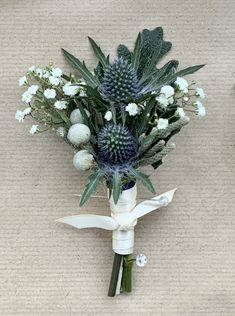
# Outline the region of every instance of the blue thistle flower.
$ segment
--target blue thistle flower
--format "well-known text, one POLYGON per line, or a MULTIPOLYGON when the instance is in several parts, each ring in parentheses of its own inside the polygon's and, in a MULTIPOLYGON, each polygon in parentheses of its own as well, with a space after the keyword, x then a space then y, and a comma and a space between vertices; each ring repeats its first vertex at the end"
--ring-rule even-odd
POLYGON ((123 164, 128 164, 132 162, 136 158, 138 151, 138 141, 131 133, 128 128, 121 125, 117 125, 112 123, 105 125, 99 132, 97 138, 98 155, 100 160, 102 164, 114 165, 123 164))
POLYGON ((114 63, 107 66, 104 72, 103 82, 99 89, 102 96, 106 99, 113 99, 119 102, 125 102, 131 99, 137 99, 140 95, 141 87, 139 82, 135 71, 133 67, 128 60, 124 59, 122 57, 117 59, 114 63))

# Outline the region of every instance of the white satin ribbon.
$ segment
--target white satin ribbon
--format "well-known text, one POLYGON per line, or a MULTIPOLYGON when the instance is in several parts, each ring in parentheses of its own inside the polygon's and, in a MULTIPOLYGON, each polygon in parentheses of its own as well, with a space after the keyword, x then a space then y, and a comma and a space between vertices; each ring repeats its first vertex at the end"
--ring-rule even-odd
POLYGON ((111 197, 110 201, 111 213, 111 217, 92 214, 87 214, 75 215, 57 219, 56 222, 64 223, 79 229, 88 228, 99 228, 113 231, 113 251, 120 254, 130 254, 133 252, 134 242, 134 227, 137 223, 137 219, 155 210, 168 205, 172 200, 176 189, 164 193, 149 200, 146 200, 136 205, 136 185, 132 188, 123 192, 119 200, 118 204, 114 204, 111 197))

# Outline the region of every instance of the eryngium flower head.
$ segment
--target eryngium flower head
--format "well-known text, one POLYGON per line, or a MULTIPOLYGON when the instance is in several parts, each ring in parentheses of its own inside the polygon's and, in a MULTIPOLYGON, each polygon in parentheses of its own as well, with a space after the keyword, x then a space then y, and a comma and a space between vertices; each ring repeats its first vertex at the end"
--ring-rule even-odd
POLYGON ((132 135, 128 128, 121 125, 116 125, 111 123, 104 126, 99 132, 97 137, 98 155, 100 160, 102 164, 123 164, 131 162, 136 158, 138 150, 138 142, 136 138, 132 135))
POLYGON ((141 88, 135 71, 131 64, 127 60, 120 58, 106 68, 104 74, 103 82, 100 88, 100 92, 102 96, 106 99, 113 99, 119 102, 123 102, 127 101, 131 99, 136 99, 140 94, 141 88))

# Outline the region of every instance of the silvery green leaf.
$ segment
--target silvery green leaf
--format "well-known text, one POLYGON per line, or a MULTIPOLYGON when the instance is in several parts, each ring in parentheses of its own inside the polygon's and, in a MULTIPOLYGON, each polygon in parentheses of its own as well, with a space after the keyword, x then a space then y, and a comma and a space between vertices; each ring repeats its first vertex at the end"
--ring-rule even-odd
POLYGON ((92 194, 94 192, 95 192, 103 176, 103 174, 98 171, 88 177, 89 182, 88 182, 82 195, 80 201, 79 205, 81 206, 85 204, 92 194))
POLYGON ((90 43, 96 56, 100 62, 104 69, 108 64, 108 60, 105 56, 101 49, 91 37, 88 37, 90 43))
POLYGON ((149 176, 148 176, 141 172, 135 169, 131 169, 130 173, 138 180, 142 182, 142 183, 148 190, 154 194, 155 192, 155 190, 153 186, 151 180, 150 182, 149 176))
POLYGON ((98 86, 99 84, 98 80, 94 77, 92 73, 89 71, 84 62, 82 62, 77 58, 62 48, 62 51, 64 55, 67 60, 80 74, 85 81, 93 88, 98 86))

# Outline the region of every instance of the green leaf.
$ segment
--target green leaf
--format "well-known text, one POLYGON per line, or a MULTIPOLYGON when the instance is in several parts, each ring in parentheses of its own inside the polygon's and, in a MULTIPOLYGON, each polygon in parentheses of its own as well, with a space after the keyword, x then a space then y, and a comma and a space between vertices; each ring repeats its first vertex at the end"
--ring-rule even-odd
POLYGON ((126 113, 125 108, 121 107, 120 108, 120 109, 122 121, 123 126, 125 126, 126 120, 126 113))
POLYGON ((100 62, 104 69, 108 64, 108 60, 105 56, 101 49, 92 38, 88 36, 89 41, 96 56, 100 62))
POLYGON ((94 192, 95 192, 103 176, 103 175, 99 170, 93 174, 88 178, 89 180, 81 197, 79 205, 80 205, 80 207, 85 204, 92 194, 94 192))
MULTIPOLYGON (((172 44, 169 42, 165 42, 163 39, 163 29, 160 27, 158 27, 153 30, 144 29, 142 33, 142 43, 141 54, 138 71, 138 78, 141 79, 143 75, 144 70, 148 68, 151 63, 151 68, 153 67, 152 65, 156 66, 156 65, 159 61, 171 48, 172 44), (157 51, 159 50, 159 44, 161 47, 159 53, 157 51), (156 55, 155 56, 155 52, 157 52, 156 55)), ((146 75, 146 71, 145 71, 145 75, 146 75)))
POLYGON ((151 75, 156 68, 155 68, 157 63, 159 59, 160 54, 163 43, 164 42, 160 39, 158 44, 149 63, 148 63, 144 69, 142 80, 149 77, 149 75, 151 75))
POLYGON ((67 60, 80 74, 87 83, 88 84, 93 88, 99 85, 99 83, 98 81, 88 69, 85 64, 86 63, 82 62, 71 54, 62 48, 62 51, 64 55, 67 60))
POLYGON ((161 140, 159 141, 151 147, 145 152, 144 153, 141 157, 141 159, 144 159, 149 158, 153 156, 158 152, 162 150, 165 144, 165 141, 163 140, 161 140))
POLYGON ((171 72, 176 70, 178 66, 179 62, 176 60, 171 60, 161 68, 157 70, 153 73, 152 73, 148 76, 142 78, 140 81, 141 84, 145 83, 147 80, 152 79, 152 82, 156 83, 160 78, 164 77, 170 73, 171 72))
POLYGON ((163 161, 162 163, 162 160, 160 160, 158 161, 153 164, 152 165, 152 166, 155 170, 162 165, 163 161))
POLYGON ((82 116, 84 120, 84 124, 90 127, 89 120, 89 118, 85 110, 82 105, 76 97, 75 96, 74 100, 78 108, 81 112, 82 116))
POLYGON ((147 136, 145 136, 145 137, 140 145, 139 151, 139 155, 141 155, 153 145, 156 140, 157 134, 158 134, 158 130, 155 126, 147 136))
POLYGON ((141 172, 136 170, 137 169, 131 169, 131 171, 130 171, 133 176, 138 180, 142 182, 142 183, 148 190, 154 194, 155 194, 155 190, 153 186, 151 180, 150 182, 149 176, 148 176, 141 172))
POLYGON ((185 76, 193 73, 197 71, 205 65, 194 65, 196 66, 189 67, 185 69, 179 71, 173 74, 172 73, 161 80, 159 80, 159 77, 157 73, 157 76, 144 88, 144 92, 150 92, 150 91, 159 89, 164 85, 166 85, 172 83, 176 80, 177 77, 185 76))
POLYGON ((66 124, 69 128, 71 125, 72 125, 70 120, 69 118, 63 110, 56 110, 57 113, 66 124))
POLYGON ((132 63, 131 62, 132 54, 126 46, 122 44, 120 44, 117 49, 117 53, 118 57, 119 58, 123 57, 121 58, 128 60, 128 62, 132 63))
POLYGON ((120 174, 117 172, 115 172, 113 177, 112 180, 112 191, 114 203, 117 204, 119 198, 121 193, 121 181, 120 174))
POLYGON ((154 156, 148 158, 144 158, 144 156, 138 163, 139 166, 153 165, 155 163, 162 160, 164 157, 168 155, 168 153, 172 151, 175 147, 175 145, 174 144, 171 144, 164 146, 162 150, 154 155, 154 156))
POLYGON ((148 123, 148 119, 149 119, 147 115, 150 113, 156 103, 156 102, 155 98, 153 98, 149 100, 141 113, 139 117, 139 121, 138 132, 140 134, 144 132, 148 123))
POLYGON ((139 64, 141 53, 141 46, 142 40, 141 33, 139 33, 135 43, 135 45, 132 58, 132 63, 133 67, 137 72, 138 66, 139 68, 139 64))

